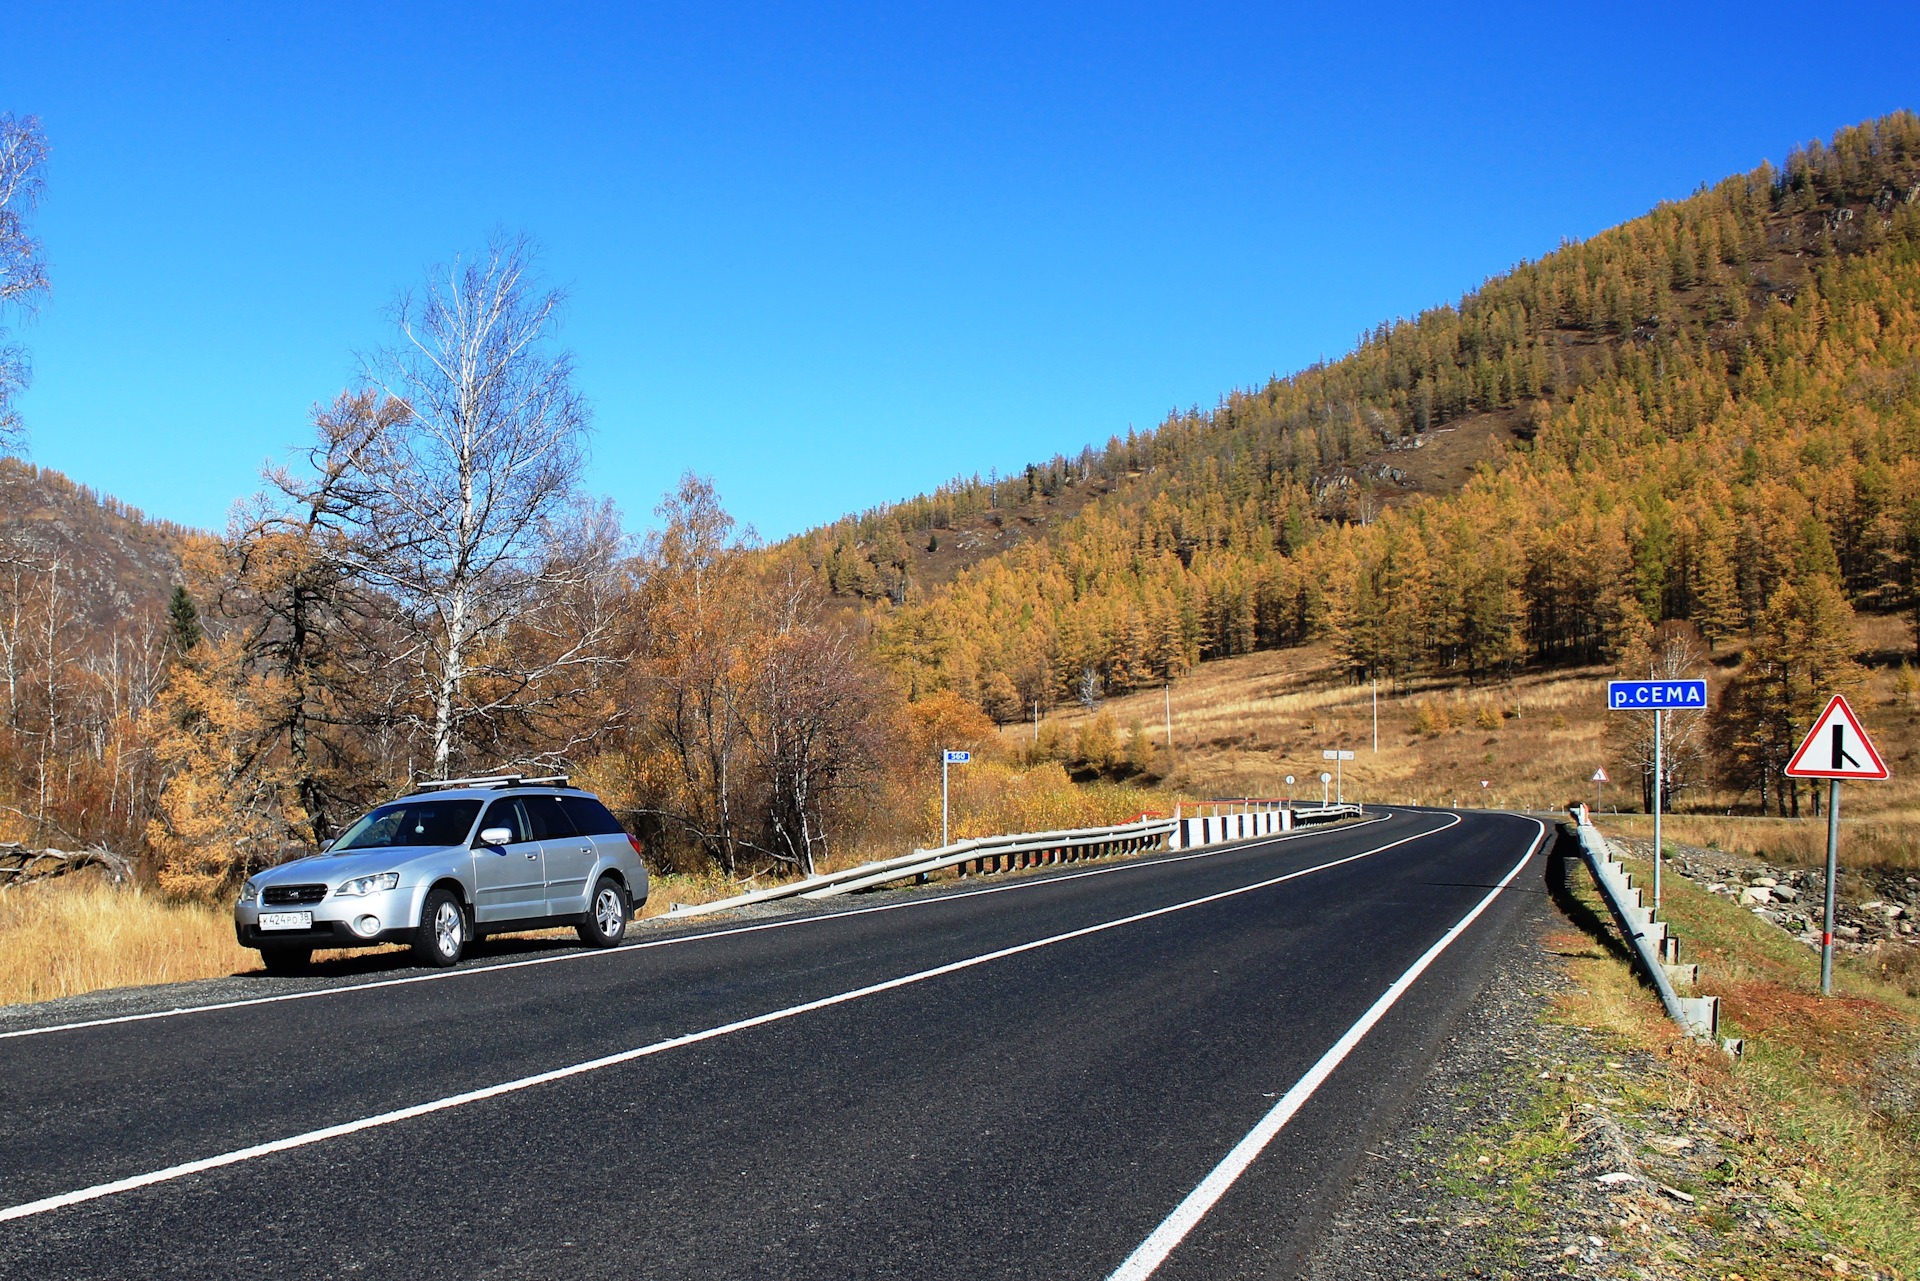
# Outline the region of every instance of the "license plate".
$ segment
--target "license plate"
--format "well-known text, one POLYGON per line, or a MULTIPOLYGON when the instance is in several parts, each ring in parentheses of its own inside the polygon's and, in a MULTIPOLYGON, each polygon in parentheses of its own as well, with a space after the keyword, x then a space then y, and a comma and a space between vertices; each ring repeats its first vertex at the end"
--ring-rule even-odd
POLYGON ((264 931, 275 930, 306 930, 312 928, 312 914, 309 910, 300 912, 262 912, 259 917, 259 928, 264 931))

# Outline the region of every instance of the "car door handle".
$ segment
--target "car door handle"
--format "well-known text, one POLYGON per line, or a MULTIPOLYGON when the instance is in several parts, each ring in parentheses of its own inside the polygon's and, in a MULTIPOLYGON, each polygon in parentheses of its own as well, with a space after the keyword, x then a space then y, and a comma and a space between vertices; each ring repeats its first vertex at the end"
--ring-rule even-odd
POLYGON ((526 858, 530 860, 536 860, 539 856, 537 851, 526 853, 526 858))

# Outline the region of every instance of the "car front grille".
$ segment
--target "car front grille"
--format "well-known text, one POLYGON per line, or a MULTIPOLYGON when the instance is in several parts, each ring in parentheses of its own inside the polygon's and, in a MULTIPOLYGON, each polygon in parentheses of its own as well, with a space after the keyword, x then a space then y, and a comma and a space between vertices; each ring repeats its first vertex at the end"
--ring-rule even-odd
POLYGON ((324 899, 328 891, 328 886, 319 884, 268 886, 262 892, 262 903, 271 906, 316 905, 324 899))

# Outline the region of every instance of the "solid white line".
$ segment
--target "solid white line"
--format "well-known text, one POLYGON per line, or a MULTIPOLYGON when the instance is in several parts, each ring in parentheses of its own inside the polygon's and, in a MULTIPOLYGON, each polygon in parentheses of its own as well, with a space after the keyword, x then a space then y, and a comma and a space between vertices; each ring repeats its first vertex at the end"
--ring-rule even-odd
POLYGON ((1349 831, 1387 819, 1383 816, 1343 828, 1311 829, 1151 860, 1137 860, 1066 874, 1028 878, 1006 884, 836 912, 814 913, 775 921, 627 944, 616 948, 577 952, 318 989, 0 1032, 0 1041, 55 1033, 319 998, 413 984, 465 978, 521 968, 611 957, 633 952, 914 907, 921 907, 1118 872, 1166 865, 1334 831, 1349 831))
POLYGON ((1534 819, 1542 830, 1520 860, 1489 894, 1399 977, 1354 1025, 1342 1036, 1110 1276, 1108 1281, 1144 1281, 1152 1274, 1376 1024, 1443 951, 1469 928, 1526 866, 1547 834, 1546 824, 1534 819))
POLYGON ((819 999, 535 1075, 153 1171, 0 1210, 0 1222, 32 1216, 92 1200, 450 1109, 609 1067, 925 981, 1031 951, 1266 888, 1319 871, 1354 862, 1446 829, 1462 821, 1456 816, 1447 824, 1356 854, 1248 885, 996 950, 819 999))

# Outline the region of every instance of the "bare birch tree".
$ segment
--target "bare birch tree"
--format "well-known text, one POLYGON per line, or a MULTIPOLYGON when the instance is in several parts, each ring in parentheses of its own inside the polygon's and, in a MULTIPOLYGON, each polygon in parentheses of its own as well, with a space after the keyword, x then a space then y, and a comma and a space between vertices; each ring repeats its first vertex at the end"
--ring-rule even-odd
POLYGON ((529 668, 511 646, 486 644, 511 628, 554 576, 578 572, 578 565, 546 556, 553 524, 573 496, 582 471, 590 411, 573 385, 572 356, 549 345, 565 295, 538 281, 529 240, 496 235, 479 254, 431 269, 425 289, 401 296, 393 311, 401 340, 367 361, 367 379, 409 411, 402 418, 354 442, 348 462, 359 496, 341 515, 363 527, 364 543, 378 550, 360 568, 367 578, 398 599, 412 636, 405 661, 414 699, 399 710, 429 745, 430 775, 444 778, 463 748, 469 723, 513 708, 568 667, 592 661, 595 636, 577 636, 558 652, 543 651, 529 668))
MULTIPOLYGON (((1638 711, 1609 714, 1609 734, 1616 756, 1637 772, 1643 809, 1651 811, 1655 786, 1660 786, 1663 809, 1670 809, 1683 792, 1705 786, 1710 724, 1706 710, 1669 709, 1661 718, 1657 753, 1654 716, 1638 711)), ((1664 624, 1650 637, 1651 645, 1633 644, 1620 662, 1621 676, 1639 679, 1643 670, 1651 680, 1675 680, 1697 678, 1707 655, 1690 624, 1675 621, 1664 624)))
POLYGON ((808 876, 814 874, 816 853, 826 846, 828 812, 844 795, 876 780, 885 748, 883 677, 858 649, 846 627, 825 622, 825 601, 816 579, 789 567, 762 586, 760 595, 763 635, 758 644, 746 731, 758 769, 765 830, 757 851, 808 876))
MULTIPOLYGON (((36 117, 0 113, 0 320, 10 310, 29 317, 49 288, 42 243, 28 232, 28 221, 44 189, 44 168, 47 156, 46 138, 36 117)), ((8 342, 9 330, 0 323, 0 451, 17 451, 24 441, 24 428, 14 403, 14 397, 28 385, 31 367, 25 348, 8 342)))

